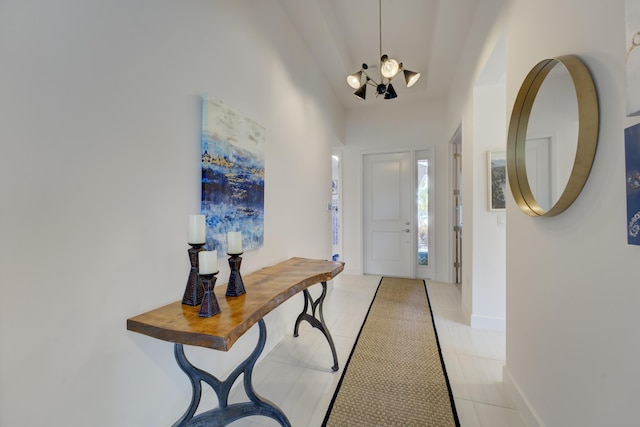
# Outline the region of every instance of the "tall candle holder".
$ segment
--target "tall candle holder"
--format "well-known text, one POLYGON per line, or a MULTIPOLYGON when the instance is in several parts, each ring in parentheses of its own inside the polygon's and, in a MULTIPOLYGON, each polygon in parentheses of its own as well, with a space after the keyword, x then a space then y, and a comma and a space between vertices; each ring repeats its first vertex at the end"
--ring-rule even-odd
POLYGON ((198 316, 207 318, 219 314, 221 311, 215 294, 213 289, 215 285, 217 272, 210 274, 200 274, 203 291, 203 296, 201 305, 198 316))
POLYGON ((184 305, 195 306, 200 305, 203 297, 203 291, 198 272, 199 272, 198 265, 198 253, 205 250, 203 247, 205 243, 189 243, 190 247, 188 250, 188 254, 191 266, 187 283, 182 302, 184 305))
POLYGON ((246 292, 240 272, 240 268, 242 259, 242 253, 237 254, 227 254, 231 257, 228 260, 230 268, 230 276, 227 287, 226 296, 239 296, 245 294, 246 292))

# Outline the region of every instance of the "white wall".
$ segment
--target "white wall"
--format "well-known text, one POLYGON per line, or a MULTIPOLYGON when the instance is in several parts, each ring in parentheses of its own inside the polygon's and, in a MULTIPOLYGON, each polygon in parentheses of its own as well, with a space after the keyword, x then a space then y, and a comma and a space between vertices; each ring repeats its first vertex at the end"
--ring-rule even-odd
POLYGON ((343 231, 346 272, 363 274, 362 221, 362 154, 376 151, 385 152, 396 149, 425 149, 430 148, 434 150, 434 166, 436 177, 435 239, 431 246, 434 252, 433 257, 435 265, 435 280, 450 281, 452 272, 451 249, 451 210, 450 193, 447 189, 450 184, 450 163, 448 147, 449 137, 444 131, 445 110, 443 101, 410 105, 405 108, 398 108, 391 100, 381 106, 347 111, 345 144, 342 148, 343 156, 343 231))
POLYGON ((462 138, 462 211, 463 215, 462 252, 462 308, 472 326, 482 328, 505 329, 505 228, 497 224, 497 214, 487 211, 487 151, 505 147, 506 135, 504 112, 504 90, 499 83, 504 79, 504 31, 503 24, 507 0, 484 0, 477 10, 470 33, 474 37, 469 37, 462 52, 446 104, 446 132, 452 136, 460 126, 462 138))
POLYGON ((506 150, 505 88, 503 83, 494 85, 478 86, 473 90, 471 120, 471 128, 464 127, 462 155, 463 161, 463 264, 462 275, 463 309, 472 327, 501 330, 505 329, 505 257, 506 241, 505 212, 490 211, 488 204, 488 152, 506 150))
POLYGON ((488 210, 488 151, 506 149, 505 89, 504 85, 505 59, 504 12, 507 0, 487 0, 478 8, 471 33, 477 35, 467 40, 447 102, 446 128, 453 134, 459 125, 461 130, 462 152, 462 308, 470 325, 477 328, 505 330, 505 273, 506 229, 502 222, 507 219, 504 212, 492 212, 488 210))
MULTIPOLYGON (((266 127, 265 246, 242 256, 245 273, 292 256, 330 258, 331 252, 329 204, 331 172, 331 141, 343 138, 342 109, 326 86, 277 1, 61 0, 6 0, 0 3, 0 118, 0 200, 0 425, 5 426, 134 426, 171 424, 186 408, 190 385, 175 363, 171 344, 126 331, 126 318, 181 298, 188 271, 186 235, 188 215, 200 209, 200 94, 207 93, 266 127)), ((216 374, 226 374, 235 361, 253 348, 257 334, 253 329, 227 353, 189 348, 196 363, 216 374)), ((268 318, 269 348, 290 330, 302 300, 295 298, 268 318)), ((219 275, 225 283, 228 266, 219 275)))
POLYGON ((532 218, 520 212, 511 197, 507 202, 507 346, 506 377, 519 389, 522 402, 528 402, 530 423, 554 427, 626 426, 638 424, 637 403, 640 393, 640 343, 638 339, 640 296, 637 268, 640 248, 626 243, 626 220, 624 145, 624 128, 638 122, 637 118, 625 118, 625 55, 626 49, 624 0, 578 2, 569 0, 541 0, 535 2, 519 0, 512 2, 507 31, 507 104, 512 106, 519 87, 528 72, 539 60, 565 54, 576 54, 584 61, 593 75, 600 102, 600 126, 599 143, 591 175, 578 199, 567 211, 554 218, 532 218))

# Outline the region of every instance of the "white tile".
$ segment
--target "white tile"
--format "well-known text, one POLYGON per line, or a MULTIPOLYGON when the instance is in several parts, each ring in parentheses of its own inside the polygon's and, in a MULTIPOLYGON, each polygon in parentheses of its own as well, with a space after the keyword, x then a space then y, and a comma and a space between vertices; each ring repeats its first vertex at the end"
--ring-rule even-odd
POLYGON ((477 355, 479 351, 473 338, 471 328, 465 325, 447 320, 446 323, 451 339, 451 350, 459 354, 473 355, 477 355))
POLYGON ((346 312, 341 314, 336 322, 331 329, 332 336, 343 336, 347 337, 356 338, 359 333, 363 323, 365 315, 363 314, 355 314, 350 312, 346 312))
POLYGON ((291 335, 286 335, 270 353, 265 356, 264 360, 268 360, 291 364, 300 366, 304 366, 307 362, 307 357, 309 353, 309 348, 313 348, 321 340, 326 340, 321 332, 312 328, 306 324, 301 324, 299 331, 299 337, 294 337, 291 335))
POLYGON ((443 358, 445 362, 446 370, 447 374, 454 398, 457 398, 470 400, 470 395, 457 354, 453 352, 443 352, 443 358))
POLYGON ((481 427, 526 427, 516 410, 495 406, 478 403, 474 403, 474 407, 479 418, 481 427))
POLYGON ((266 427, 264 426, 273 427, 278 427, 281 425, 277 421, 269 419, 269 418, 261 416, 255 416, 251 417, 243 418, 231 424, 234 427, 266 427))
POLYGON ((302 380, 300 376, 304 368, 300 366, 275 362, 267 358, 254 368, 253 375, 254 388, 257 394, 274 403, 280 407, 285 397, 297 381, 302 380))
POLYGON ((454 399, 456 410, 461 427, 481 427, 480 421, 476 413, 474 405, 472 401, 461 399, 454 399))
POLYGON ((446 351, 455 352, 456 350, 455 343, 451 334, 448 328, 447 321, 441 318, 435 318, 436 329, 438 337, 438 341, 440 345, 442 351, 446 351))
MULTIPOLYGON (((322 333, 305 322, 301 324, 299 337, 286 336, 254 369, 254 383, 258 394, 278 405, 287 415, 293 426, 317 427, 321 424, 350 353, 380 281, 380 276, 365 276, 341 274, 328 284, 328 290, 324 305, 325 320, 332 335, 337 352, 340 368, 338 372, 331 371, 333 360, 329 345, 322 333)), ((524 427, 502 383, 502 368, 505 358, 504 332, 471 329, 466 323, 461 308, 460 290, 453 284, 428 281, 429 296, 440 343, 461 427, 524 427)), ((232 424, 233 426, 252 427, 278 426, 277 422, 265 417, 250 417, 232 424)), ((233 389, 232 398, 245 401, 242 391, 233 389)), ((321 287, 313 287, 312 294, 316 298, 321 287)))
MULTIPOLYGON (((315 348, 311 349, 309 356, 306 359, 306 367, 318 370, 332 372, 333 362, 333 356, 329 345, 330 344, 323 338, 315 348)), ((338 359, 338 363, 339 369, 343 369, 346 364, 353 347, 355 341, 355 337, 348 337, 337 335, 332 337, 333 339, 338 359)))
POLYGON ((475 329, 463 324, 453 321, 446 320, 446 323, 451 339, 450 345, 456 353, 489 358, 505 361, 505 343, 504 332, 475 329))
POLYGON ((507 390, 502 380, 502 375, 504 362, 496 360, 466 355, 458 355, 458 358, 467 388, 471 400, 478 402, 510 408, 514 407, 507 390))
POLYGON ((331 397, 337 386, 341 373, 332 371, 322 372, 316 370, 308 369, 302 373, 306 381, 297 383, 290 391, 282 407, 293 426, 304 426, 308 424, 311 416, 317 411, 319 417, 321 415, 321 422, 327 409, 331 397))

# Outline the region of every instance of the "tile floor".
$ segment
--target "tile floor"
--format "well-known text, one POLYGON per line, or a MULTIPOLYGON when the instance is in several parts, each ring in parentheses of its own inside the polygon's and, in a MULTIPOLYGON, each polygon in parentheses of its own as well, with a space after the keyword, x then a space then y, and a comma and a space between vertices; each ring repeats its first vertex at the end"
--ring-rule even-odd
MULTIPOLYGON (((355 340, 380 280, 380 276, 363 276, 342 274, 328 285, 328 292, 324 306, 324 316, 333 338, 339 358, 340 368, 338 372, 331 371, 332 359, 329 347, 323 335, 304 321, 301 325, 299 338, 287 336, 259 362, 254 371, 254 385, 257 392, 280 407, 289 419, 293 427, 317 427, 321 424, 355 340)), ((502 369, 505 358, 504 333, 491 331, 472 329, 465 324, 460 306, 460 290, 453 284, 428 281, 428 288, 440 342, 460 421, 462 427, 525 427, 509 398, 502 383, 502 369)), ((265 417, 249 417, 233 423, 233 427, 252 427, 279 426, 277 422, 265 417)), ((230 402, 245 401, 244 393, 239 386, 231 392, 230 402)))

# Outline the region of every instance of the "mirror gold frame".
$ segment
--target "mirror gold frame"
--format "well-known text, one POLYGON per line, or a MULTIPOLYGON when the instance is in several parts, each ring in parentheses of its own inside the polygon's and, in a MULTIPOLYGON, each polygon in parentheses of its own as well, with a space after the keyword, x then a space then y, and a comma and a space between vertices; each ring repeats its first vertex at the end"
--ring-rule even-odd
POLYGON ((509 124, 507 144, 507 171, 512 194, 519 208, 525 213, 531 216, 554 216, 564 211, 575 201, 585 184, 591 170, 597 146, 599 123, 599 111, 597 95, 591 75, 582 61, 574 55, 566 55, 540 61, 527 75, 517 95, 509 124), (550 209, 545 211, 537 202, 531 190, 526 171, 525 152, 527 128, 532 108, 540 87, 551 70, 558 64, 564 65, 568 71, 573 82, 577 98, 578 112, 578 138, 575 158, 567 184, 560 196, 550 209))

